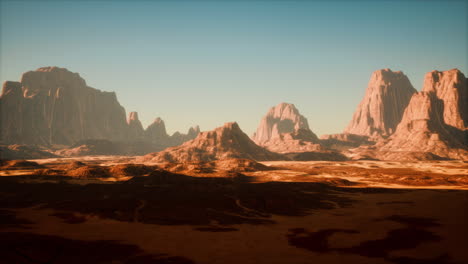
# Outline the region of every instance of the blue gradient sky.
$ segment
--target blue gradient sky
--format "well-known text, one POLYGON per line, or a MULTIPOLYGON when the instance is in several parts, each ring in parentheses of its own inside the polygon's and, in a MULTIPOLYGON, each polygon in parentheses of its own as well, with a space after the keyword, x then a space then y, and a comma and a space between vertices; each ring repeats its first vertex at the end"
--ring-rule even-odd
POLYGON ((312 130, 318 134, 341 132, 347 124, 363 95, 372 71, 382 68, 401 70, 408 75, 416 89, 420 90, 424 74, 429 71, 457 68, 468 74, 467 1, 158 1, 9 1, 1 0, 0 80, 19 80, 21 73, 44 66, 60 66, 81 74, 90 86, 103 90, 116 91, 121 104, 129 111, 138 111, 145 127, 158 115, 164 119, 169 132, 180 130, 184 132, 192 125, 199 124, 202 130, 209 130, 228 121, 238 121, 242 129, 250 135, 268 108, 282 101, 294 103, 308 119, 312 130))

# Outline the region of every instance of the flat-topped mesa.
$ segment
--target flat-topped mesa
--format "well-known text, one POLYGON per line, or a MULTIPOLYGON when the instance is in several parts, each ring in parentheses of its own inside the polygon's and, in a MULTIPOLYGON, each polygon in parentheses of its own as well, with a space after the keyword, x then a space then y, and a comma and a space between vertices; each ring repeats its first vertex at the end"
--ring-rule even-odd
POLYGON ((468 93, 468 83, 463 74, 457 70, 451 70, 442 72, 434 71, 426 74, 423 90, 413 95, 409 104, 405 111, 402 119, 395 132, 380 148, 381 151, 394 152, 421 152, 434 154, 442 158, 463 159, 468 159, 468 129, 466 128, 467 118, 466 105, 468 102, 467 91, 468 93))
POLYGON ((447 71, 434 71, 430 72, 425 75, 424 84, 422 91, 427 92, 434 92, 438 99, 442 100, 444 104, 443 117, 444 123, 462 130, 468 129, 468 98, 467 79, 461 71, 457 69, 452 69, 447 71))
POLYGON ((209 161, 232 158, 245 158, 255 160, 277 160, 288 159, 283 156, 269 151, 255 144, 240 128, 236 122, 227 123, 211 131, 202 132, 194 139, 186 142, 179 146, 169 148, 161 152, 148 154, 140 160, 144 162, 181 162, 204 161, 209 161))
POLYGON ((400 71, 392 71, 389 69, 384 69, 373 72, 364 97, 358 106, 351 121, 343 133, 367 136, 373 139, 377 139, 383 137, 387 137, 394 132, 403 115, 403 113, 412 96, 416 91, 405 74, 400 71))
POLYGON ((20 82, 5 82, 0 100, 1 120, 0 118, 1 142, 8 144, 31 144, 48 145, 52 144, 69 145, 84 139, 97 139, 124 140, 127 134, 127 126, 124 109, 117 100, 115 93, 111 92, 104 92, 87 86, 85 81, 77 73, 73 73, 63 68, 53 67, 44 67, 36 70, 24 73, 20 82))
POLYGON ((23 74, 20 81, 23 87, 23 92, 25 97, 29 97, 40 91, 48 91, 51 89, 80 89, 87 86, 85 80, 77 73, 73 73, 66 69, 52 66, 53 67, 45 67, 39 68, 34 71, 29 71, 23 74))

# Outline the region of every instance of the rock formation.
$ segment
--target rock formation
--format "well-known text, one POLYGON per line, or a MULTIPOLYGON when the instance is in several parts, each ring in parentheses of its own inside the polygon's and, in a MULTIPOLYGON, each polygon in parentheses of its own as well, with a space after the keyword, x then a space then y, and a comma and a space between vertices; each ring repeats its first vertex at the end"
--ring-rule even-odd
POLYGON ((318 151, 322 150, 317 137, 310 129, 306 118, 300 114, 296 107, 292 104, 285 103, 281 103, 276 106, 271 108, 265 116, 263 117, 257 130, 252 137, 257 144, 275 152, 282 153, 303 152, 318 151))
POLYGON ((339 134, 329 134, 320 136, 320 141, 323 146, 331 149, 342 150, 358 147, 362 145, 367 145, 375 143, 371 141, 370 142, 368 137, 360 135, 352 134, 348 134, 343 133, 339 134))
POLYGON ((191 127, 188 131, 187 136, 189 139, 193 139, 197 137, 200 132, 200 127, 198 125, 191 127))
POLYGON ((344 131, 345 134, 353 134, 367 136, 374 139, 389 136, 394 132, 402 117, 403 113, 409 102, 412 95, 416 92, 406 75, 399 71, 394 72, 389 69, 383 69, 374 72, 371 77, 364 98, 358 106, 351 121, 344 131))
POLYGON ((468 159, 468 113, 467 109, 468 99, 468 82, 464 75, 457 69, 453 69, 445 72, 434 71, 426 74, 424 84, 423 91, 413 95, 409 104, 404 113, 403 117, 394 134, 386 142, 376 145, 383 159, 400 159, 399 155, 416 152, 423 153, 429 153, 433 156, 437 156, 441 158, 464 159, 468 159))
POLYGON ((435 93, 436 97, 443 103, 443 122, 447 125, 463 130, 468 129, 468 97, 467 80, 462 72, 457 69, 454 69, 442 72, 438 71, 433 71, 425 75, 423 91, 427 93, 435 93))
POLYGON ((192 128, 187 135, 178 133, 176 137, 170 137, 165 131, 163 120, 157 119, 162 124, 162 128, 158 128, 158 123, 154 123, 144 130, 136 112, 129 113, 129 119, 125 119, 125 109, 120 105, 114 92, 104 92, 88 86, 85 81, 77 73, 73 73, 64 68, 52 67, 44 67, 23 74, 20 82, 6 81, 3 85, 2 93, 0 97, 0 142, 5 145, 18 144, 37 145, 51 147, 67 147, 72 146, 76 149, 76 144, 85 140, 106 140, 121 143, 132 148, 125 151, 129 153, 139 153, 151 148, 150 152, 160 150, 166 147, 180 144, 187 140, 195 138, 200 130, 192 128), (131 147, 127 142, 135 142, 131 147))
POLYGON ((302 116, 293 104, 285 103, 281 103, 276 106, 271 108, 267 113, 262 119, 257 130, 254 134, 252 138, 257 144, 261 144, 273 138, 281 136, 280 134, 293 132, 299 129, 309 129, 308 123, 306 118, 302 116))
POLYGON ((317 142, 319 141, 316 135, 311 131, 307 129, 300 129, 293 132, 280 134, 261 144, 264 147, 271 151, 279 153, 289 153, 310 152, 314 152, 326 150, 317 142))
POLYGON ((216 128, 215 130, 201 133, 193 140, 186 142, 180 146, 168 148, 162 152, 147 154, 138 161, 147 162, 187 162, 210 161, 234 158, 242 158, 260 161, 271 160, 281 160, 288 159, 279 154, 271 152, 255 144, 240 128, 236 122, 223 124, 224 126, 216 128))
POLYGON ((16 143, 50 145, 54 144, 69 145, 83 139, 92 138, 99 139, 124 140, 126 135, 127 127, 125 120, 125 110, 118 102, 115 92, 105 92, 89 87, 79 75, 62 68, 52 67, 44 67, 36 70, 24 73, 20 82, 5 82, 0 100, 1 120, 1 142, 12 144, 16 143))
POLYGON ((46 149, 43 149, 39 147, 35 146, 12 144, 14 145, 0 145, 0 160, 4 160, 27 159, 34 159, 53 158, 58 157, 46 149))
POLYGON ((130 112, 127 120, 128 128, 128 139, 135 141, 143 140, 144 134, 144 130, 142 125, 138 117, 138 113, 136 112, 130 112))
POLYGON ((158 117, 153 122, 153 123, 148 126, 144 133, 145 140, 154 144, 159 144, 163 148, 180 145, 185 142, 194 139, 200 133, 200 129, 198 126, 192 127, 188 130, 187 134, 183 134, 179 132, 176 132, 171 135, 167 134, 167 133, 164 121, 158 117))
POLYGON ((179 132, 176 132, 171 135, 168 140, 170 146, 177 146, 189 140, 191 140, 197 137, 200 132, 200 128, 197 126, 196 126, 189 128, 189 129, 186 135, 179 132))
POLYGON ((145 133, 145 138, 151 142, 167 142, 168 140, 169 135, 167 134, 165 125, 164 121, 160 118, 158 117, 146 128, 145 133))
POLYGON ((91 155, 119 155, 132 154, 134 153, 129 153, 132 145, 121 143, 123 142, 118 142, 101 139, 92 139, 88 140, 85 140, 78 142, 74 145, 68 148, 63 148, 54 152, 57 155, 65 157, 90 156, 91 155))

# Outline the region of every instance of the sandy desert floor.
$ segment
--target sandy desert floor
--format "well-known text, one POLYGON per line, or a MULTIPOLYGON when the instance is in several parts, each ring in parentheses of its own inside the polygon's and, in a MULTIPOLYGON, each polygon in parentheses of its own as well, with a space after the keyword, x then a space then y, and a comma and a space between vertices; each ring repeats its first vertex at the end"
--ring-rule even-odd
MULTIPOLYGON (((210 173, 191 171, 181 174, 161 172, 139 177, 115 178, 115 182, 96 179, 75 179, 63 176, 34 176, 34 168, 3 169, 0 181, 0 263, 402 263, 468 263, 468 195, 467 186, 468 164, 461 161, 423 162, 409 163, 369 161, 349 162, 265 162, 269 170, 245 170, 234 177, 224 178, 216 171, 210 173)), ((88 164, 108 166, 132 161, 127 157, 88 157, 80 160, 88 164)), ((36 160, 47 168, 54 168, 71 160, 36 160)))

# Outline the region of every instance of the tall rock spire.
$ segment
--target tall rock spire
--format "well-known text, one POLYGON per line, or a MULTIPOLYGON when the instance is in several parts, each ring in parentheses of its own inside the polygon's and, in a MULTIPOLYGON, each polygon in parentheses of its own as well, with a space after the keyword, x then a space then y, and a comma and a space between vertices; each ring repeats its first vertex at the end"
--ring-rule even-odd
POLYGON ((400 71, 392 71, 389 69, 382 69, 374 72, 371 77, 364 97, 358 106, 351 121, 344 131, 344 133, 366 136, 373 138, 387 137, 394 132, 403 115, 403 113, 412 96, 416 91, 405 74, 400 71))
POLYGON ((468 159, 468 129, 466 125, 468 122, 467 114, 468 92, 468 86, 465 76, 457 69, 442 72, 434 71, 426 74, 424 86, 421 92, 413 95, 409 104, 404 113, 403 117, 394 134, 378 149, 385 152, 421 152, 434 154, 443 158, 464 159, 468 159))

